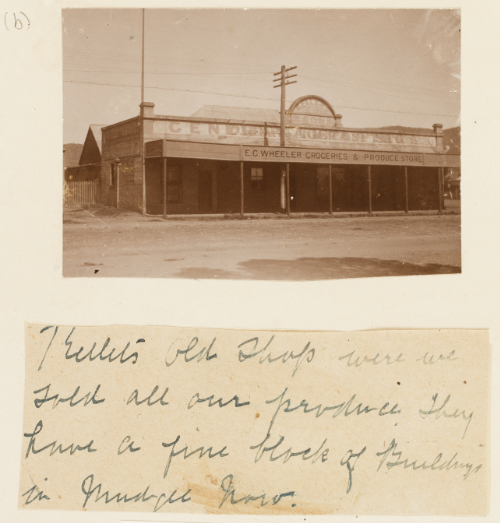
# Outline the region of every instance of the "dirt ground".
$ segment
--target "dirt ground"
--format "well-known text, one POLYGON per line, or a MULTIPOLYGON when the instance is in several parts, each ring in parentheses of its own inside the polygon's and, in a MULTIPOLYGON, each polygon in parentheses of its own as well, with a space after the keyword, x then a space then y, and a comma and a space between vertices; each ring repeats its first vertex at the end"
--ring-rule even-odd
POLYGON ((460 273, 461 266, 460 215, 404 216, 384 217, 218 220, 167 220, 104 208, 64 213, 64 226, 63 273, 65 277, 142 277, 244 279, 267 280, 319 280, 360 277, 460 273))

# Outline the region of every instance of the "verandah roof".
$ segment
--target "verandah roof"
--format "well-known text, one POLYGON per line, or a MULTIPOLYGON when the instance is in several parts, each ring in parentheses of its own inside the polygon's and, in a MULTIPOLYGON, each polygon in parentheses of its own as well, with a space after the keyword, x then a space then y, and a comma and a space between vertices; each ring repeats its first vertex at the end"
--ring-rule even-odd
POLYGON ((216 144, 201 142, 162 140, 146 141, 146 158, 159 158, 166 157, 201 159, 229 161, 248 161, 290 163, 347 164, 416 166, 429 167, 460 167, 460 155, 383 151, 374 151, 302 148, 292 147, 271 147, 228 144, 216 144))

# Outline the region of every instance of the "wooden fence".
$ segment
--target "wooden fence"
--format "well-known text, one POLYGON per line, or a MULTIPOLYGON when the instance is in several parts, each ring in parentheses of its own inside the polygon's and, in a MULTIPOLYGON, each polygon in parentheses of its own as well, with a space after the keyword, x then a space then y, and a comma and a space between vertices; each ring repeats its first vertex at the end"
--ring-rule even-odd
POLYGON ((73 210, 80 209, 86 206, 94 205, 98 203, 99 193, 99 180, 95 180, 91 181, 64 181, 64 189, 63 202, 65 210, 73 210))

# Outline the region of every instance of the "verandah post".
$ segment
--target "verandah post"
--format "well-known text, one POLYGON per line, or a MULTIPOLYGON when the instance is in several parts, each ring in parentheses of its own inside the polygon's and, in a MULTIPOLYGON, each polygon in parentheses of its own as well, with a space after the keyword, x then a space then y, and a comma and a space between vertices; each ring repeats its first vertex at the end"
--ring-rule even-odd
POLYGON ((409 204, 408 185, 408 170, 407 166, 404 167, 405 183, 405 211, 407 215, 409 212, 409 204))
POLYGON ((166 219, 167 215, 167 159, 165 156, 163 159, 163 218, 166 219))
POLYGON ((368 165, 368 186, 369 214, 372 214, 372 184, 371 171, 371 167, 372 166, 368 165))
POLYGON ((442 174, 444 173, 444 168, 440 167, 439 169, 438 167, 438 193, 439 203, 438 210, 439 208, 439 213, 442 213, 443 203, 443 178, 442 174))
POLYGON ((243 217, 244 215, 244 163, 242 160, 240 163, 240 216, 243 217))
POLYGON ((287 215, 289 218, 290 214, 290 192, 289 173, 289 163, 287 163, 286 166, 286 197, 287 199, 286 208, 287 215))
POLYGON ((117 203, 116 208, 119 209, 119 200, 120 196, 119 192, 120 186, 120 165, 117 161, 116 168, 116 201, 117 203))
POLYGON ((333 165, 329 164, 329 214, 332 215, 333 211, 333 206, 332 187, 332 166, 333 165))

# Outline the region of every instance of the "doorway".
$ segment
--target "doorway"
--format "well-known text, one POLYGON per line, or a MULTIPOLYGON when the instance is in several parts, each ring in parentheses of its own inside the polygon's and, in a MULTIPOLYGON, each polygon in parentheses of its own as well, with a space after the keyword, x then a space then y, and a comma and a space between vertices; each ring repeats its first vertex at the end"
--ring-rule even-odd
POLYGON ((212 210, 212 171, 205 170, 207 171, 198 171, 198 213, 210 213, 212 210))

